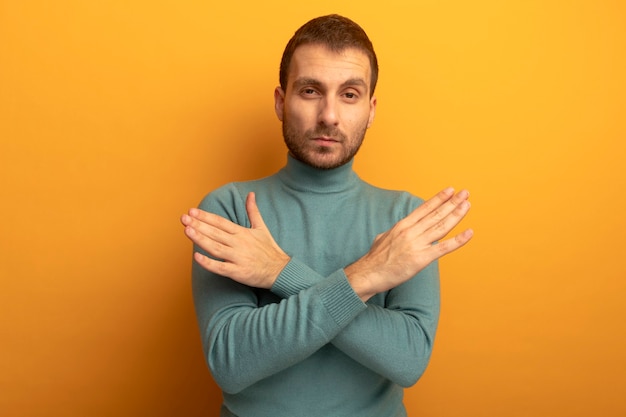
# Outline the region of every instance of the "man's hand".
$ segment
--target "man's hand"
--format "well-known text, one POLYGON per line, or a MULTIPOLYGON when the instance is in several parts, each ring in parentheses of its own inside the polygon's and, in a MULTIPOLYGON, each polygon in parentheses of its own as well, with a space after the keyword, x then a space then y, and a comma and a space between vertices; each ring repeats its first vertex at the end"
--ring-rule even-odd
POLYGON ((386 291, 403 283, 411 278, 433 261, 459 248, 468 242, 473 235, 473 231, 469 229, 451 238, 435 243, 449 233, 463 218, 470 208, 469 193, 464 190, 455 195, 453 189, 447 188, 417 208, 388 231, 377 236, 369 252, 350 266, 345 268, 345 272, 351 285, 364 302, 377 293, 386 291))
POLYGON ((252 227, 247 228, 234 223, 220 216, 197 209, 190 209, 189 214, 181 216, 181 221, 185 228, 185 235, 201 248, 214 257, 223 261, 213 259, 196 252, 193 257, 202 267, 216 274, 228 277, 236 281, 252 287, 269 289, 288 262, 290 258, 275 242, 264 222, 257 206, 254 193, 249 193, 246 202, 246 209, 252 227))

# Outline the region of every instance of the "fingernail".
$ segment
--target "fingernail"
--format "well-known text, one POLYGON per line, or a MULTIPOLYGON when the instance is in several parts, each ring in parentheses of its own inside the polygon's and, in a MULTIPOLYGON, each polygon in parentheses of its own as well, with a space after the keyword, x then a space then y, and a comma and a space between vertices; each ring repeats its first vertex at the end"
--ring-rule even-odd
POLYGON ((456 194, 457 201, 458 200, 467 200, 469 197, 469 193, 467 190, 463 189, 456 194))

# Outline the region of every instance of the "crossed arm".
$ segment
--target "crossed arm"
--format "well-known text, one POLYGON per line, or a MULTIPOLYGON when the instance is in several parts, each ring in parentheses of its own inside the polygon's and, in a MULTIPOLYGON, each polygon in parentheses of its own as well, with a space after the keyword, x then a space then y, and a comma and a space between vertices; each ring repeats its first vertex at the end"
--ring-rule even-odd
MULTIPOLYGON (((468 229, 448 239, 438 242, 450 232, 470 210, 469 193, 463 190, 455 194, 451 188, 446 188, 424 203, 386 232, 377 236, 369 252, 354 263, 345 268, 349 283, 362 300, 366 301, 374 295, 394 288, 410 279, 435 260, 461 247, 471 239, 473 231, 468 229)), ((219 261, 196 252, 193 258, 206 270, 252 287, 270 289, 290 258, 275 242, 263 220, 257 206, 254 193, 250 193, 245 204, 252 227, 245 228, 217 215, 194 208, 181 218, 187 237, 214 257, 224 261, 219 261)))
MULTIPOLYGON (((439 314, 439 276, 437 263, 433 262, 420 272, 416 277, 386 293, 384 307, 375 303, 368 303, 368 307, 361 312, 329 342, 357 362, 403 387, 412 386, 424 372, 430 358, 439 314)), ((271 291, 283 297, 287 298, 313 286, 326 278, 305 266, 306 270, 298 275, 298 286, 292 285, 288 288, 282 288, 279 278, 271 291)))
MULTIPOLYGON (((299 297, 277 305, 254 308, 255 300, 248 300, 245 314, 236 314, 227 305, 217 314, 211 314, 212 330, 206 332, 209 345, 227 336, 231 327, 240 326, 246 334, 258 334, 258 328, 245 327, 268 320, 280 323, 285 317, 307 317, 306 321, 296 324, 297 328, 310 328, 310 333, 302 340, 285 340, 277 334, 267 334, 253 349, 259 352, 275 352, 274 359, 266 360, 270 355, 264 355, 264 363, 259 365, 256 374, 231 389, 235 391, 305 358, 324 344, 330 342, 367 367, 405 386, 414 383, 413 376, 424 370, 409 372, 405 369, 395 369, 393 364, 422 366, 426 363, 432 336, 426 329, 435 327, 431 324, 419 321, 437 318, 428 316, 428 307, 422 311, 408 311, 402 308, 403 300, 398 301, 398 310, 370 305, 366 310, 357 309, 350 318, 350 324, 341 328, 318 328, 319 324, 330 322, 316 311, 309 311, 303 316, 301 310, 318 304, 308 302, 320 290, 313 285, 320 282, 321 277, 313 270, 305 270, 298 287, 284 292, 275 281, 291 260, 275 242, 266 227, 255 203, 254 194, 250 194, 246 202, 246 209, 251 224, 250 228, 242 227, 219 216, 194 209, 181 218, 187 235, 201 250, 222 261, 217 261, 198 252, 194 253, 197 268, 215 275, 208 283, 200 279, 198 285, 212 285, 204 293, 214 292, 216 285, 229 292, 240 283, 248 287, 267 288, 285 298, 297 293, 299 297), (384 337, 384 330, 405 325, 407 338, 401 341, 384 337), (378 345, 390 343, 402 346, 393 358, 381 357, 378 345), (378 340, 363 340, 373 327, 377 325, 378 340), (285 357, 280 357, 281 343, 293 343, 285 357), (426 355, 426 361, 415 360, 418 355, 426 355), (303 340, 303 346, 295 346, 303 340)), ((401 286, 423 285, 422 280, 408 280, 422 270, 423 279, 437 278, 436 265, 432 261, 464 245, 472 237, 471 229, 449 239, 433 244, 447 234, 465 215, 469 207, 467 191, 454 194, 450 189, 441 192, 418 208, 388 231, 378 236, 369 252, 356 262, 344 269, 343 283, 349 284, 353 298, 366 300, 375 294, 401 286)), ((322 279, 339 283, 337 275, 322 279)), ((238 366, 235 361, 227 366, 238 366)), ((391 291, 397 295, 403 291, 391 291)), ((280 332, 280 328, 270 330, 280 332)))

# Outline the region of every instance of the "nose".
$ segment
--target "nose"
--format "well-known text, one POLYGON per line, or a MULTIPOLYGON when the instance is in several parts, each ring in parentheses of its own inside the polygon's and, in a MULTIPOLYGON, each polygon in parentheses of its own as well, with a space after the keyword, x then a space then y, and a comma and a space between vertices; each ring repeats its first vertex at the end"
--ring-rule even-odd
POLYGON ((336 126, 339 120, 338 115, 338 107, 336 101, 330 97, 326 96, 323 100, 320 100, 319 120, 317 121, 321 124, 329 126, 336 126))

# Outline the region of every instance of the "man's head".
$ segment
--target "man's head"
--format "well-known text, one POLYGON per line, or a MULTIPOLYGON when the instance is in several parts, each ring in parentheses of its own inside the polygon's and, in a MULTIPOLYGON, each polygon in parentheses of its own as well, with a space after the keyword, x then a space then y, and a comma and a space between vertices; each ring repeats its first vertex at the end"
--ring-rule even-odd
POLYGON ((275 108, 277 116, 283 123, 283 136, 291 155, 301 161, 316 168, 331 169, 349 162, 357 152, 374 117, 377 98, 373 94, 377 76, 377 62, 371 43, 362 29, 355 23, 343 17, 332 15, 313 19, 298 30, 286 47, 281 65, 280 79, 281 85, 275 89, 275 108))
POLYGON ((362 51, 369 59, 371 71, 370 89, 369 94, 373 97, 378 77, 378 61, 372 44, 366 33, 357 23, 343 16, 333 14, 312 19, 297 30, 286 46, 281 61, 279 73, 280 86, 285 90, 287 85, 289 68, 293 54, 298 47, 308 44, 320 44, 334 52, 341 52, 348 48, 352 48, 362 51))

